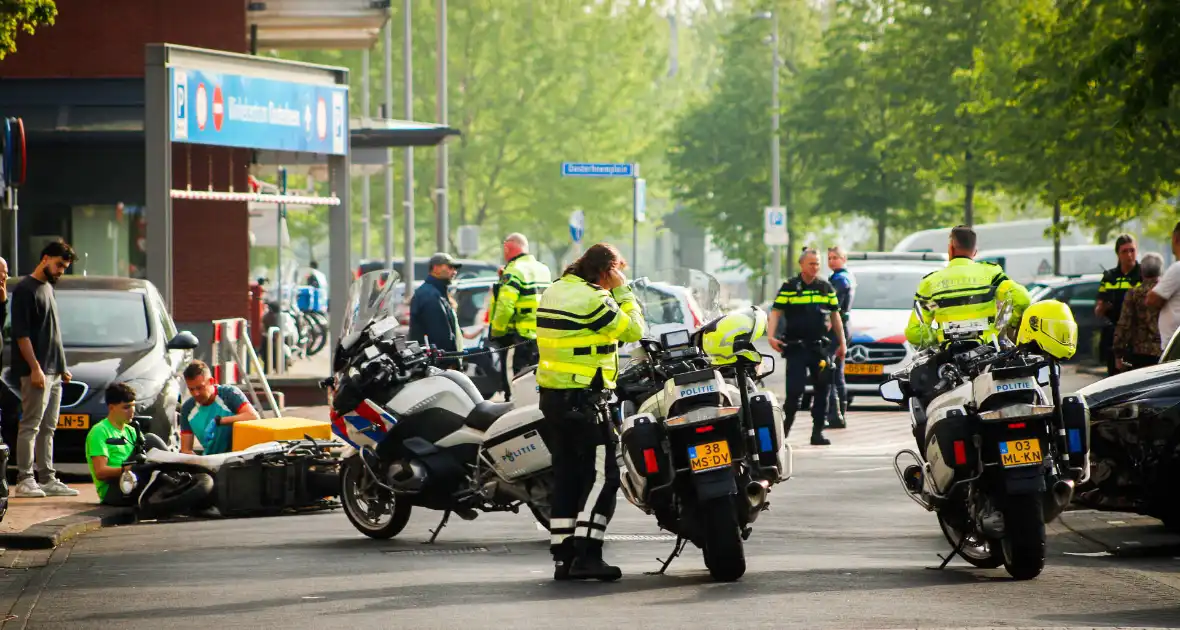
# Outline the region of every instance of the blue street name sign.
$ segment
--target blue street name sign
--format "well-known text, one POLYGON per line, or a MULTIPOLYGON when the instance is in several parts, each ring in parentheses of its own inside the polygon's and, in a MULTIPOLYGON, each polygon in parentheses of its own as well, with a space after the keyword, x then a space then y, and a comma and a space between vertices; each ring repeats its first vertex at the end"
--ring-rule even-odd
POLYGON ((573 163, 567 162, 562 164, 562 176, 579 177, 634 177, 635 169, 633 164, 625 163, 573 163))
POLYGON ((170 136, 172 141, 209 145, 343 155, 348 151, 348 90, 346 86, 308 84, 180 68, 170 68, 171 114, 170 136))

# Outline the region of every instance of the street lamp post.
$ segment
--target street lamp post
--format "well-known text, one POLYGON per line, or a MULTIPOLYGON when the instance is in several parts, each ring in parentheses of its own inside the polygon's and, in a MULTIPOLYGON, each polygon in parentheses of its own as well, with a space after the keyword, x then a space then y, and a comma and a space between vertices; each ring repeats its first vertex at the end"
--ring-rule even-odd
MULTIPOLYGON (((772 109, 771 168, 772 172, 771 205, 778 208, 781 204, 780 142, 779 137, 780 121, 779 88, 779 39, 778 16, 777 11, 771 11, 772 28, 771 44, 772 50, 772 94, 771 105, 772 109)), ((783 247, 779 244, 775 249, 775 265, 772 288, 776 293, 781 283, 780 278, 783 267, 783 247)), ((789 209, 784 209, 784 219, 789 235, 790 231, 789 209)))
MULTIPOLYGON (((779 131, 780 127, 779 80, 779 69, 781 65, 779 54, 779 23, 777 10, 758 13, 757 18, 770 20, 772 24, 772 33, 768 42, 772 50, 771 90, 771 207, 781 207, 781 171, 779 131)), ((776 294, 781 283, 781 276, 784 264, 784 251, 782 246, 776 245, 774 249, 774 265, 771 276, 771 290, 776 294)), ((784 208, 784 220, 789 230, 789 209, 784 208)))
MULTIPOLYGON (((436 250, 442 252, 449 250, 448 148, 445 141, 439 143, 437 150, 436 191, 436 250)), ((447 79, 447 0, 438 0, 438 24, 437 111, 439 125, 448 125, 447 79)))

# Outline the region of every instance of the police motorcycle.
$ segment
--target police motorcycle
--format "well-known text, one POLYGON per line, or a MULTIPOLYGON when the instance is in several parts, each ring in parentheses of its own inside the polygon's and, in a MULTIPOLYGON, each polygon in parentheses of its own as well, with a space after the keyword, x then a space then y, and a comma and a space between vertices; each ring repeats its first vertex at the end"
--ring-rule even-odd
POLYGON ((784 440, 782 408, 773 394, 758 388, 757 381, 773 373, 773 357, 759 355, 752 342, 766 333, 767 315, 755 306, 720 317, 717 281, 703 272, 681 269, 637 279, 631 287, 650 321, 661 321, 657 314, 669 306, 665 286, 688 286, 711 320, 694 332, 684 328, 665 331, 657 339, 647 336, 630 350, 631 361, 617 378, 615 419, 620 436, 621 489, 629 502, 656 518, 661 528, 678 535, 675 549, 657 573, 663 573, 690 541, 702 550, 706 566, 715 581, 735 581, 746 571, 743 543, 751 534, 754 521, 770 506, 767 497, 773 485, 791 477, 792 455, 784 440), (758 372, 765 358, 770 360, 769 372, 758 372), (670 282, 652 281, 657 276, 671 276, 670 282))
POLYGON ((341 453, 340 494, 346 516, 359 532, 376 539, 389 539, 402 531, 414 506, 445 512, 429 541, 433 543, 453 512, 468 521, 477 517, 479 511, 518 511, 523 504, 546 529, 549 523, 552 477, 550 452, 541 434, 542 414, 535 405, 515 409, 513 404, 486 401, 465 373, 440 367, 462 355, 429 349, 396 333, 393 287, 397 275, 379 270, 361 276, 351 285, 346 320, 333 356, 333 376, 321 383, 330 391, 332 429, 347 445, 341 453))
POLYGON ((1076 353, 1077 327, 1069 308, 1057 301, 1044 301, 1031 305, 1023 315, 1014 344, 1009 341, 1012 306, 1001 304, 995 321, 1005 323, 991 345, 977 341, 989 321, 949 323, 942 328, 944 340, 940 346, 932 336, 910 366, 879 387, 883 399, 908 406, 920 451, 904 450, 895 456, 894 467, 908 495, 922 507, 935 513, 944 536, 953 548, 938 568, 944 568, 956 554, 980 569, 1002 566, 1017 580, 1033 579, 1043 571, 1046 555, 1045 525, 1057 517, 1070 502, 1074 487, 1089 477, 1089 414, 1084 397, 1061 395, 1060 362, 1076 353), (907 457, 916 461, 903 471, 900 461, 907 457))

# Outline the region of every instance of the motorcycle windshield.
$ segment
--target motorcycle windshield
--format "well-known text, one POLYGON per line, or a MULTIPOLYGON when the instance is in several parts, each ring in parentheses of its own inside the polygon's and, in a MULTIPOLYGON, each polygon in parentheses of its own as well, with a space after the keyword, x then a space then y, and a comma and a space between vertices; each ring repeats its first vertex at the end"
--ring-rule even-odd
POLYGON ((721 299, 721 285, 713 276, 701 270, 684 267, 659 269, 636 279, 630 285, 643 311, 646 324, 645 336, 658 338, 661 334, 679 329, 694 332, 705 324, 723 314, 721 299))
POLYGON ((375 270, 360 276, 350 286, 344 321, 339 339, 343 339, 353 332, 362 330, 371 322, 394 316, 394 288, 399 282, 399 276, 395 271, 385 270, 375 270))

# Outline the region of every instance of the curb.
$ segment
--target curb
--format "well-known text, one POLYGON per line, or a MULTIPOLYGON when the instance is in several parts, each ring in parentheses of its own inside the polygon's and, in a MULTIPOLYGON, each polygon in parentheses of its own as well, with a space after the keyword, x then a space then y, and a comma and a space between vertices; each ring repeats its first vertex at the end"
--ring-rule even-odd
POLYGON ((101 506, 79 514, 61 517, 33 525, 22 531, 18 532, 0 534, 0 548, 25 550, 40 549, 52 549, 81 534, 109 526, 130 524, 136 521, 133 509, 105 506, 101 506))

